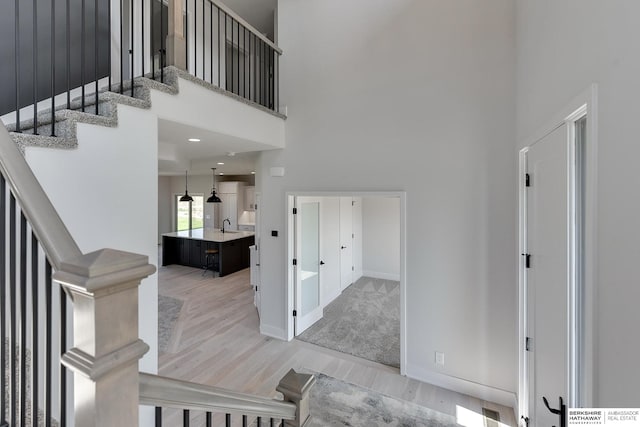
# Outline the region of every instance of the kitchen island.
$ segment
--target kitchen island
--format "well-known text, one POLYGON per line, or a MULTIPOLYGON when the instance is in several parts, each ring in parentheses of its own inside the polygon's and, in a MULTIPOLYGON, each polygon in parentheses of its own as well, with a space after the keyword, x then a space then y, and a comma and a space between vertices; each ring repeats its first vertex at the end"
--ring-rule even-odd
POLYGON ((202 268, 206 264, 205 249, 218 249, 217 260, 217 270, 221 277, 249 267, 249 247, 255 243, 254 232, 246 231, 227 231, 223 233, 216 229, 195 229, 163 234, 162 239, 162 266, 176 264, 198 268, 202 268))

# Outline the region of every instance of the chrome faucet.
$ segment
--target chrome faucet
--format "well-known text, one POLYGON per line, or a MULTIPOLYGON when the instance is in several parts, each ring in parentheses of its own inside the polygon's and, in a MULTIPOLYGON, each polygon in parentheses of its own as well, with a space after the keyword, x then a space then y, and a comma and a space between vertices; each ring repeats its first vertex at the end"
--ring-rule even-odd
POLYGON ((231 226, 231 223, 229 218, 227 218, 223 220, 223 222, 221 232, 224 233, 225 231, 225 226, 224 228, 225 222, 228 222, 229 226, 231 226))

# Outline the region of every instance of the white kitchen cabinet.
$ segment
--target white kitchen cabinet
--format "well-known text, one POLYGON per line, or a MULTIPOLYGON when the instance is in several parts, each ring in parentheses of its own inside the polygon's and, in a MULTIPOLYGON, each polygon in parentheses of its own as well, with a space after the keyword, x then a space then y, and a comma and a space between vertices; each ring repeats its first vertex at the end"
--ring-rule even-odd
POLYGON ((244 210, 249 211, 255 211, 255 187, 253 186, 246 186, 244 192, 244 210))
POLYGON ((244 188, 245 184, 241 182, 234 182, 223 182, 219 183, 218 188, 220 189, 219 196, 222 201, 220 209, 220 226, 221 228, 224 220, 228 219, 231 224, 227 223, 224 226, 225 229, 234 230, 238 230, 238 222, 239 216, 244 212, 244 188))

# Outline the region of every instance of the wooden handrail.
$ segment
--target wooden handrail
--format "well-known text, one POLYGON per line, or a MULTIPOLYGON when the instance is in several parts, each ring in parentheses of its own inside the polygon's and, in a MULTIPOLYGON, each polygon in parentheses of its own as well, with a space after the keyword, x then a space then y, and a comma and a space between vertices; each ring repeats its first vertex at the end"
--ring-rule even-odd
POLYGON ((54 269, 58 270, 63 261, 77 257, 81 255, 81 251, 57 212, 20 151, 3 124, 0 124, 0 171, 8 183, 22 210, 54 269))
POLYGON ((140 404, 144 405, 225 413, 232 413, 278 419, 292 420, 296 419, 296 403, 279 401, 243 393, 236 392, 217 387, 203 385, 145 373, 140 373, 139 379, 140 387, 140 404))

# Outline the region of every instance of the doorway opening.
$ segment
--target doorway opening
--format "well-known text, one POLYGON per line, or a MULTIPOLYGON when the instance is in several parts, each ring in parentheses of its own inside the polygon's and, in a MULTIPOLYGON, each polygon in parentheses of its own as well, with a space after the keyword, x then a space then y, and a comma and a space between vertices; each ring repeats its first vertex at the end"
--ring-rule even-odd
POLYGON ((289 337, 390 366, 403 369, 404 342, 405 282, 404 254, 405 230, 404 193, 326 193, 300 192, 288 194, 288 247, 289 261, 288 287, 289 337))
POLYGON ((592 406, 593 398, 593 263, 595 257, 595 214, 596 92, 593 86, 566 108, 554 123, 543 131, 520 151, 520 222, 519 349, 519 417, 528 425, 548 425, 559 422, 558 415, 550 409, 592 406))

